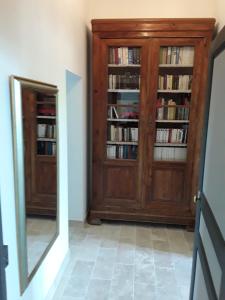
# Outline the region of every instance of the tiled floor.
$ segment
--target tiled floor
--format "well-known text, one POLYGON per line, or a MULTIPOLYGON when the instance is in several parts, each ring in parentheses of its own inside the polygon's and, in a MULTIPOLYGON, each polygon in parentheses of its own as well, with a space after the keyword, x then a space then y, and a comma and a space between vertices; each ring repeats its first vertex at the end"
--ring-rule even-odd
POLYGON ((178 228, 143 224, 123 223, 105 223, 100 226, 83 225, 79 223, 74 223, 70 228, 70 243, 71 255, 70 262, 55 294, 54 300, 148 300, 188 300, 192 257, 193 234, 178 228))
POLYGON ((55 234, 57 229, 57 225, 55 220, 51 219, 39 218, 27 218, 27 245, 28 267, 28 274, 30 274, 38 262, 47 247, 52 240, 55 234))

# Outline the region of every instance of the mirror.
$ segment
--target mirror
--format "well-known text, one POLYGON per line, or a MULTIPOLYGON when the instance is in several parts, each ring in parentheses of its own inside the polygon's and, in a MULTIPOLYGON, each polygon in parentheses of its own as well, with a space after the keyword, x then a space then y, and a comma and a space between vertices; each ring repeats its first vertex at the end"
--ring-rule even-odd
POLYGON ((58 91, 56 86, 26 79, 14 76, 11 76, 11 96, 14 150, 15 182, 15 191, 17 222, 18 253, 21 294, 23 292, 51 247, 58 235, 58 191, 57 168, 58 164, 57 145, 58 140, 57 119, 57 99, 58 91))

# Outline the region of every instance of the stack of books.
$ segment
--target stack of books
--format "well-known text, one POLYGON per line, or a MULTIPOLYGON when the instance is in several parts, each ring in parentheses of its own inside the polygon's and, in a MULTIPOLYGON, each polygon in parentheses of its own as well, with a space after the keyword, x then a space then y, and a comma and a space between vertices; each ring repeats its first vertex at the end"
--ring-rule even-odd
POLYGON ((193 65, 194 61, 194 47, 187 47, 189 46, 183 47, 172 47, 168 46, 170 47, 161 47, 160 50, 160 64, 174 64, 189 65, 193 65))
POLYGON ((189 118, 189 106, 190 106, 189 102, 187 98, 184 99, 184 104, 182 105, 178 105, 178 107, 176 103, 173 99, 165 100, 165 98, 158 98, 156 106, 157 106, 156 111, 156 120, 188 120, 189 118))
POLYGON ((136 159, 137 157, 137 146, 133 145, 107 145, 107 158, 110 159, 136 159))
POLYGON ((108 79, 108 83, 109 89, 139 89, 140 87, 140 76, 139 74, 135 74, 128 72, 126 72, 126 73, 122 75, 120 74, 109 74, 108 79))
POLYGON ((52 156, 56 155, 56 143, 54 142, 48 142, 42 141, 38 141, 37 144, 37 154, 40 155, 48 155, 52 156))
POLYGON ((40 138, 51 138, 55 139, 56 137, 56 125, 42 124, 37 124, 37 137, 40 138))
POLYGON ((160 90, 189 90, 191 89, 192 81, 192 75, 172 75, 166 74, 164 75, 159 75, 158 86, 160 90))
POLYGON ((113 124, 108 127, 109 128, 108 133, 108 137, 109 141, 118 142, 123 142, 121 141, 130 142, 137 142, 138 140, 138 128, 134 127, 115 126, 113 124))
POLYGON ((155 147, 154 150, 154 160, 162 160, 169 161, 167 160, 178 161, 185 161, 187 156, 187 148, 171 147, 155 147))
POLYGON ((156 143, 165 143, 186 144, 187 142, 187 133, 188 129, 187 128, 183 129, 171 128, 157 128, 156 133, 156 143))
POLYGON ((136 64, 140 64, 140 50, 139 48, 123 47, 119 47, 115 48, 110 48, 109 53, 109 64, 128 65, 136 64))

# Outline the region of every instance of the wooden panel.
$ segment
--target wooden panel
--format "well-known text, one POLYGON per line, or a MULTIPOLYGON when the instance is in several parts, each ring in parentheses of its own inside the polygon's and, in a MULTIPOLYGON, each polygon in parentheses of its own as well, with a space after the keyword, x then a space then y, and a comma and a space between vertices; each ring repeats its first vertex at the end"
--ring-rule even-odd
POLYGON ((105 167, 104 172, 104 198, 126 199, 130 199, 135 200, 137 193, 137 175, 136 168, 132 167, 105 167))
POLYGON ((36 165, 36 172, 37 176, 35 176, 35 192, 39 194, 47 194, 52 195, 52 194, 56 195, 56 163, 51 161, 43 161, 37 160, 36 165))
POLYGON ((185 177, 183 169, 166 169, 162 168, 160 169, 155 169, 153 172, 153 201, 177 201, 182 202, 184 199, 184 181, 185 177))

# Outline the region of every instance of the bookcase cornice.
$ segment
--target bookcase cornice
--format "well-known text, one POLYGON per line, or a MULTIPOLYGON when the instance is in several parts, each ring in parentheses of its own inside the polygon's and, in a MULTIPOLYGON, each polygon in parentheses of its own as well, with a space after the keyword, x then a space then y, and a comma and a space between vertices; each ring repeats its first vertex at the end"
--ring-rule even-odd
POLYGON ((94 19, 91 21, 92 25, 92 32, 116 32, 120 31, 124 32, 128 32, 135 31, 133 32, 152 31, 196 31, 212 31, 214 28, 216 19, 212 18, 184 18, 186 19, 174 18, 157 19, 155 18, 151 19, 147 19, 143 18, 144 19, 94 19))

